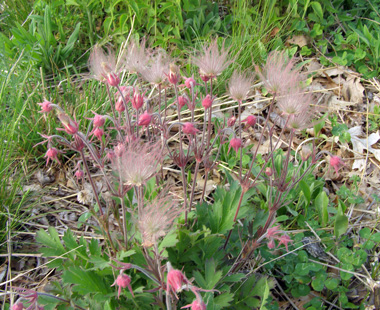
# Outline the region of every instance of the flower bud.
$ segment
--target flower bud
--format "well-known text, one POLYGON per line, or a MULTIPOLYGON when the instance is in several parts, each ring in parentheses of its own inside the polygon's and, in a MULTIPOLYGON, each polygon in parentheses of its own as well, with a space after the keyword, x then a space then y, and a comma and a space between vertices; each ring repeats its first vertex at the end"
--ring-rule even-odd
POLYGON ((186 78, 185 83, 186 87, 190 89, 194 87, 196 83, 193 77, 188 77, 190 78, 186 78))
POLYGON ((132 106, 137 110, 138 110, 143 106, 144 102, 144 97, 143 95, 138 93, 139 92, 134 92, 133 97, 131 101, 132 102, 132 106))
POLYGON ((236 117, 235 116, 231 116, 227 121, 227 126, 229 127, 233 127, 236 121, 236 117))
POLYGON ((75 173, 75 175, 77 179, 78 182, 80 178, 81 180, 84 176, 84 172, 82 170, 78 169, 75 173))
POLYGON ((269 167, 268 166, 265 170, 265 174, 268 176, 272 176, 273 172, 273 170, 269 167))
POLYGON ((24 308, 24 306, 22 302, 18 302, 12 306, 12 310, 23 310, 24 308))
POLYGON ((115 107, 116 111, 120 112, 118 113, 125 111, 125 108, 124 103, 121 97, 119 97, 116 102, 115 107))
POLYGON ((138 125, 141 126, 149 126, 150 122, 151 124, 152 119, 152 115, 147 111, 145 111, 139 118, 138 125))
POLYGON ((182 129, 185 134, 194 135, 198 132, 199 132, 199 130, 195 128, 193 124, 189 122, 183 124, 182 129))
POLYGON ((248 125, 252 127, 256 124, 256 117, 253 115, 249 115, 246 119, 241 122, 246 122, 247 124, 248 125))
POLYGON ((104 135, 104 133, 103 129, 98 127, 99 128, 96 128, 93 132, 94 136, 95 136, 100 140, 101 140, 103 135, 104 135))
POLYGON ((119 76, 115 73, 111 72, 113 73, 109 73, 107 77, 107 81, 110 86, 118 86, 120 82, 120 80, 119 76))
POLYGON ((173 64, 170 65, 170 70, 169 75, 167 75, 169 82, 174 85, 178 84, 179 80, 179 75, 178 71, 179 71, 177 66, 173 64))
POLYGON ((178 104, 180 109, 187 104, 188 104, 188 99, 184 96, 179 96, 178 99, 178 104))
POLYGON ((69 134, 73 135, 77 133, 79 128, 77 122, 73 121, 68 115, 64 113, 59 113, 58 116, 59 120, 60 120, 64 127, 64 130, 69 134))
POLYGON ((105 118, 101 115, 95 113, 95 115, 93 119, 93 123, 95 127, 102 127, 105 123, 105 118))
POLYGON ((50 112, 53 108, 52 103, 48 101, 45 100, 44 102, 40 103, 37 104, 41 106, 41 110, 40 113, 46 113, 50 112))
POLYGON ((242 143, 241 139, 237 138, 232 138, 234 139, 231 139, 229 148, 228 152, 230 151, 231 147, 235 150, 236 154, 238 151, 238 149, 242 147, 242 143))
POLYGON ((210 94, 208 94, 202 101, 202 105, 205 109, 209 109, 212 106, 213 100, 210 94))

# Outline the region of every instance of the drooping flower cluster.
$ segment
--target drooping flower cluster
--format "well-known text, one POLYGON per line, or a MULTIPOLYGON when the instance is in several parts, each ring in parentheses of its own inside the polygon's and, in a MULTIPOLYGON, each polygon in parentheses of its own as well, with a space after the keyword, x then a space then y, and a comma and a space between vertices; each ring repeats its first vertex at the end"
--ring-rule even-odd
POLYGON ((275 248, 276 246, 275 240, 279 241, 278 247, 279 246, 282 244, 285 245, 287 252, 288 250, 288 244, 291 242, 293 242, 289 236, 283 231, 279 230, 280 226, 277 226, 270 228, 267 230, 266 237, 269 241, 268 242, 268 248, 271 249, 275 248))

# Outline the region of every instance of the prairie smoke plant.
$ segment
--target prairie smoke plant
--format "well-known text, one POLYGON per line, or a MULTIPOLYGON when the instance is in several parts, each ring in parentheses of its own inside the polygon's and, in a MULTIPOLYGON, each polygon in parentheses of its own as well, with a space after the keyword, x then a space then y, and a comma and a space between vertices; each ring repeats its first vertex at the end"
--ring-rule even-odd
POLYGON ((111 86, 118 86, 120 82, 120 79, 118 75, 118 71, 116 67, 116 58, 114 52, 109 48, 107 55, 104 51, 99 45, 95 45, 95 46, 90 56, 88 64, 90 71, 92 77, 102 82, 108 83, 111 86))
POLYGON ((48 149, 44 157, 47 159, 46 162, 46 166, 47 166, 50 160, 54 160, 58 162, 60 164, 61 164, 57 156, 58 154, 58 150, 56 148, 52 147, 48 149))
POLYGON ((303 92, 301 89, 294 89, 294 92, 289 93, 277 99, 277 105, 283 115, 287 116, 292 115, 297 115, 301 113, 306 109, 308 109, 310 105, 313 101, 312 94, 303 92))
POLYGON ((217 39, 215 39, 209 44, 205 44, 202 49, 203 49, 199 56, 193 58, 193 62, 199 69, 202 80, 206 81, 211 78, 214 78, 220 75, 232 62, 232 60, 227 60, 230 52, 230 48, 225 48, 225 44, 224 40, 220 51, 218 46, 217 39))
POLYGON ((125 185, 140 186, 144 185, 147 181, 157 173, 160 164, 163 158, 163 151, 160 142, 153 143, 147 142, 143 142, 139 139, 129 142, 126 146, 120 145, 115 148, 116 157, 112 162, 112 167, 115 172, 121 176, 121 178, 125 185))
POLYGON ((228 152, 230 151, 231 147, 235 150, 236 154, 238 151, 238 149, 242 147, 242 140, 238 138, 233 138, 230 140, 230 144, 228 152))
POLYGON ((166 74, 167 77, 169 82, 174 85, 177 85, 180 79, 180 77, 179 68, 174 64, 170 64, 170 67, 169 74, 166 74))
POLYGON ((56 130, 63 130, 67 132, 67 133, 71 135, 75 135, 78 131, 79 127, 78 128, 78 123, 71 119, 67 114, 63 113, 59 113, 58 116, 59 119, 64 127, 64 129, 57 128, 59 129, 56 130))
POLYGON ((251 84, 252 86, 253 79, 246 74, 237 72, 238 71, 234 71, 229 83, 228 88, 229 86, 229 93, 230 97, 236 101, 240 102, 246 99, 250 90, 251 84))
POLYGON ((211 108, 214 98, 212 98, 210 94, 207 94, 205 98, 203 98, 202 102, 202 106, 206 109, 207 109, 211 108))
POLYGON ((269 54, 265 65, 261 71, 256 66, 256 71, 268 91, 273 94, 285 94, 289 93, 289 90, 293 88, 298 86, 300 82, 300 71, 294 68, 295 61, 293 58, 288 60, 284 52, 273 51, 269 54))
POLYGON ((256 126, 255 125, 257 120, 255 116, 254 115, 250 115, 245 119, 241 121, 244 122, 249 126, 252 127, 256 126))
POLYGON ((339 169, 343 166, 345 166, 345 164, 342 159, 338 156, 331 156, 330 159, 330 167, 332 167, 335 171, 338 178, 339 176, 339 169))
POLYGON ((142 237, 144 247, 149 247, 157 245, 159 239, 164 236, 169 232, 173 225, 174 220, 180 215, 182 211, 174 200, 172 196, 168 194, 167 190, 164 190, 150 202, 146 202, 144 206, 138 210, 138 227, 142 237))

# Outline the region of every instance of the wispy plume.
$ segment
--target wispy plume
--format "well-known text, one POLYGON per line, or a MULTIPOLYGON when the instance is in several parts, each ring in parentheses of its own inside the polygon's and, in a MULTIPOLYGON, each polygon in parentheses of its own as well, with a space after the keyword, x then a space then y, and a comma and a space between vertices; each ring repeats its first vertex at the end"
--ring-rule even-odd
POLYGON ((149 50, 146 46, 146 42, 144 38, 139 45, 136 40, 132 40, 126 48, 122 55, 123 68, 131 73, 141 73, 145 69, 148 64, 149 58, 149 50))

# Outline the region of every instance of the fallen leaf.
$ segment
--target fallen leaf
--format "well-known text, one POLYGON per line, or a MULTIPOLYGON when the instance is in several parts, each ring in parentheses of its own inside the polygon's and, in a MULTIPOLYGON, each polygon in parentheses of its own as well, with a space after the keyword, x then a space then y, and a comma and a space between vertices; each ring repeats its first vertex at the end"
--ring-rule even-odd
POLYGON ((309 38, 304 35, 294 35, 286 41, 287 43, 292 44, 298 45, 298 46, 302 48, 304 46, 308 45, 310 42, 310 38, 309 38))
MULTIPOLYGON (((362 134, 362 130, 361 126, 356 126, 348 130, 351 136, 351 140, 353 147, 353 151, 357 154, 362 155, 365 148, 374 155, 376 159, 380 161, 380 149, 375 149, 371 147, 380 139, 379 132, 373 133, 366 139, 359 138, 362 134)), ((359 169, 361 172, 365 167, 365 159, 355 159, 353 164, 352 169, 359 169)))

